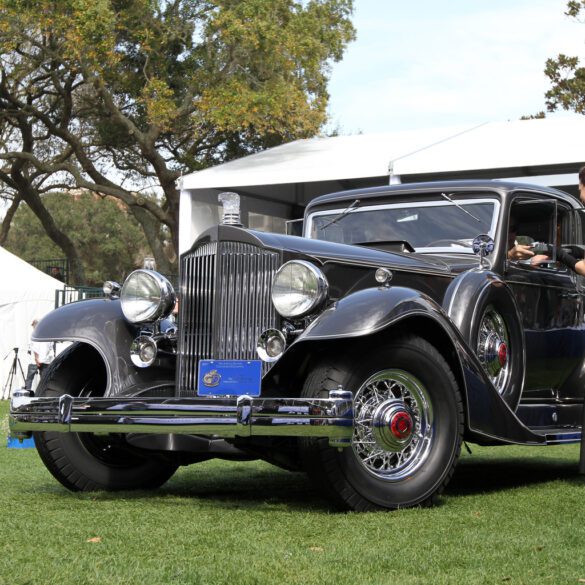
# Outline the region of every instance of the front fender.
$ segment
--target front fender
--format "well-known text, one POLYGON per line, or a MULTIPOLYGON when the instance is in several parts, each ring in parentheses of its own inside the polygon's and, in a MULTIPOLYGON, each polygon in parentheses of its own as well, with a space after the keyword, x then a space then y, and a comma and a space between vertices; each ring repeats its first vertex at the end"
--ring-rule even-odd
POLYGON ((91 299, 65 305, 51 312, 40 321, 34 331, 33 337, 35 341, 81 342, 89 345, 97 351, 103 360, 107 374, 107 385, 104 396, 112 396, 142 392, 149 388, 174 383, 174 358, 160 357, 150 368, 137 368, 132 362, 130 356, 130 346, 140 330, 124 318, 119 299, 91 299))
POLYGON ((457 370, 456 374, 461 383, 467 411, 467 425, 472 437, 510 442, 537 444, 543 442, 543 438, 527 429, 503 400, 486 376, 477 357, 469 347, 458 328, 441 306, 428 296, 418 291, 403 287, 382 287, 362 290, 345 297, 323 312, 290 347, 269 373, 266 381, 291 379, 298 374, 298 366, 302 363, 309 363, 312 354, 326 349, 326 343, 350 339, 349 343, 356 344, 350 353, 359 359, 359 347, 367 347, 360 339, 391 330, 399 325, 408 331, 408 324, 421 319, 427 319, 427 327, 440 330, 442 339, 450 346, 438 348, 452 356, 451 366, 457 370), (353 342, 350 338, 360 338, 353 342))
POLYGON ((305 331, 299 338, 297 342, 313 339, 317 339, 357 337, 372 334, 385 328, 409 315, 423 314, 437 319, 442 312, 441 308, 428 296, 413 289, 402 287, 380 287, 364 289, 351 294, 337 302, 322 313, 305 331))

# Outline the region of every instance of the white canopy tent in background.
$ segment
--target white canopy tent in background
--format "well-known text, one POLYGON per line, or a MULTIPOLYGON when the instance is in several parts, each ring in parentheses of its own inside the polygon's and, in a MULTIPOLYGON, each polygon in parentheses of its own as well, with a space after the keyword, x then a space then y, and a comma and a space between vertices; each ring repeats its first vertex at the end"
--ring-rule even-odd
POLYGON ((181 253, 187 250, 199 234, 219 221, 218 194, 222 191, 234 191, 242 195, 243 222, 251 228, 282 232, 285 220, 302 217, 304 208, 313 198, 323 194, 347 189, 422 181, 461 179, 506 179, 561 188, 577 196, 577 171, 585 162, 582 136, 585 132, 585 115, 568 115, 541 119, 492 122, 471 126, 317 138, 299 140, 252 155, 184 176, 179 183, 181 190, 179 248, 181 253))
MULTIPOLYGON (((31 324, 34 318, 40 319, 55 307, 55 291, 64 287, 63 283, 46 274, 4 249, 0 246, 0 272, 2 276, 0 283, 0 394, 4 391, 14 359, 14 348, 18 348, 18 355, 25 375, 30 358, 27 353, 32 329, 31 324)), ((22 375, 17 367, 17 374, 10 389, 6 389, 7 393, 13 389, 23 385, 22 375)))

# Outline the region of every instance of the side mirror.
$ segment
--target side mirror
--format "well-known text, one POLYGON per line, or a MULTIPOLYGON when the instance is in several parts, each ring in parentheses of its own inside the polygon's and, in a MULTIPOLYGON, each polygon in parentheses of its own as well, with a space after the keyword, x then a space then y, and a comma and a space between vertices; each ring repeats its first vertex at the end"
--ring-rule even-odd
POLYGON ((479 255, 480 259, 480 268, 484 268, 489 267, 483 260, 492 253, 494 249, 494 241, 489 235, 483 234, 478 236, 473 240, 472 247, 474 254, 479 255))

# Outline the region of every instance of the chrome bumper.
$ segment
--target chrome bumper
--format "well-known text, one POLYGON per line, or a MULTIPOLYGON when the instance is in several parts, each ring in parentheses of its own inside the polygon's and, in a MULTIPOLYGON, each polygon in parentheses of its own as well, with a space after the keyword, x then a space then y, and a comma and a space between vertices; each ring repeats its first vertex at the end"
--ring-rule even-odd
POLYGON ((167 433, 209 435, 221 437, 279 436, 328 438, 331 446, 349 446, 353 431, 352 392, 337 390, 329 392, 329 398, 317 399, 279 398, 254 398, 247 396, 235 398, 175 398, 171 399, 149 398, 76 398, 66 395, 56 398, 31 398, 17 391, 11 401, 9 420, 11 436, 25 439, 33 431, 108 433, 167 433))

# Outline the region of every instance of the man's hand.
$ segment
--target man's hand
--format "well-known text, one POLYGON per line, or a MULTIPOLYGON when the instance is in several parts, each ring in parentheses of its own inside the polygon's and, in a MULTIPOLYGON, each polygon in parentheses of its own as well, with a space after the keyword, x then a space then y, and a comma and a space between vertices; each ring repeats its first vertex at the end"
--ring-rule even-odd
POLYGON ((508 252, 508 259, 515 261, 528 259, 534 257, 534 252, 531 250, 529 245, 515 244, 508 252))
POLYGON ((538 254, 540 255, 535 255, 531 258, 530 263, 532 265, 538 265, 543 263, 552 261, 552 260, 549 256, 542 254, 538 254))

